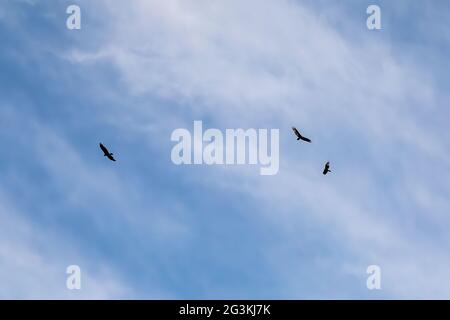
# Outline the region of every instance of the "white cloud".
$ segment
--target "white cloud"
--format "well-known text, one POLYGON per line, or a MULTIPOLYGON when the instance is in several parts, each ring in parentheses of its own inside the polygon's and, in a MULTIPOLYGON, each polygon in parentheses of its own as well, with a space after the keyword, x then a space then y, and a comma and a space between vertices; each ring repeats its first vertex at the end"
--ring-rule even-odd
MULTIPOLYGON (((130 92, 136 96, 155 96, 185 107, 184 114, 207 117, 219 125, 228 127, 274 125, 288 128, 295 123, 313 134, 313 147, 308 149, 293 142, 281 150, 282 166, 279 176, 265 179, 245 169, 210 170, 211 175, 199 178, 188 175, 181 178, 225 190, 232 190, 257 201, 263 210, 252 214, 258 219, 263 214, 275 227, 286 230, 288 252, 295 252, 304 242, 314 246, 313 239, 297 234, 296 229, 305 230, 305 221, 312 230, 328 232, 322 241, 334 241, 337 251, 346 251, 355 261, 326 260, 331 274, 348 273, 364 286, 365 266, 375 263, 382 267, 384 277, 383 288, 389 297, 449 297, 450 283, 445 278, 450 262, 446 255, 448 239, 441 224, 448 221, 449 174, 442 170, 449 167, 448 140, 445 129, 422 123, 420 115, 438 111, 438 98, 428 81, 430 74, 424 74, 410 62, 402 62, 402 56, 390 45, 374 39, 362 22, 357 43, 336 31, 319 15, 292 1, 151 1, 137 0, 130 3, 95 2, 85 5, 111 17, 107 30, 111 36, 95 53, 76 49, 64 54, 71 63, 92 63, 107 60, 117 67, 130 92), (318 172, 323 157, 331 158, 334 173, 325 179, 318 172)), ((70 204, 84 208, 83 202, 99 196, 116 207, 115 218, 143 232, 148 226, 163 243, 177 233, 182 240, 189 235, 185 226, 159 214, 152 215, 155 224, 142 220, 141 193, 132 186, 135 181, 123 181, 106 170, 87 166, 69 144, 39 126, 31 135, 35 134, 36 151, 44 168, 65 193, 70 204), (125 201, 124 192, 137 202, 125 201)), ((10 221, 1 228, 1 297, 54 297, 64 290, 66 261, 55 248, 44 252, 35 246, 51 247, 61 237, 40 238, 33 225, 21 219, 22 211, 1 201, 2 221, 10 221), (42 282, 48 284, 46 292, 38 294, 42 282)), ((117 112, 120 119, 140 130, 151 130, 153 137, 167 125, 184 121, 180 109, 173 115, 160 107, 148 105, 117 112), (164 121, 169 113, 170 123, 146 125, 144 118, 164 121)), ((131 293, 112 271, 106 271, 97 265, 85 297, 119 297, 131 293)), ((292 296, 303 288, 291 277, 301 260, 275 250, 268 250, 268 258, 292 296)), ((91 218, 99 229, 106 228, 105 215, 91 218)), ((80 265, 90 264, 80 253, 80 265)))
POLYGON ((4 190, 0 190, 1 205, 0 210, 0 218, 2 222, 0 229, 0 281, 2 285, 0 289, 0 298, 5 299, 114 299, 127 297, 132 292, 107 265, 95 263, 88 260, 79 253, 77 248, 73 246, 68 242, 61 242, 61 238, 49 230, 30 223, 25 219, 19 209, 9 203, 10 196, 4 190), (66 285, 66 267, 74 263, 81 267, 81 280, 82 286, 81 290, 67 290, 66 285))
MULTIPOLYGON (((97 243, 92 245, 83 238, 90 233, 82 228, 71 228, 70 223, 87 223, 97 234, 92 238, 101 242, 109 240, 125 241, 128 235, 139 241, 144 237, 155 247, 170 245, 174 247, 189 237, 189 230, 181 217, 177 217, 179 209, 175 205, 166 207, 171 212, 164 212, 156 205, 149 206, 150 195, 143 196, 131 177, 124 179, 120 176, 120 169, 108 170, 106 166, 96 166, 97 161, 92 161, 91 156, 82 156, 63 134, 44 124, 38 118, 2 104, 1 115, 3 126, 1 130, 4 141, 14 144, 14 151, 10 151, 12 158, 19 156, 16 162, 10 161, 4 172, 4 178, 0 187, 0 262, 0 297, 26 299, 128 299, 142 294, 138 289, 129 287, 134 275, 124 273, 125 265, 118 265, 114 258, 106 257, 97 243), (80 265, 82 273, 82 289, 70 291, 66 287, 66 267, 73 264, 80 265), (29 171, 38 171, 44 179, 38 183, 28 175, 29 171), (33 169, 24 163, 33 157, 33 169), (19 195, 25 190, 24 200, 19 195), (7 192, 6 187, 11 187, 13 191, 7 192), (46 200, 50 192, 51 201, 46 200)), ((145 298, 171 297, 169 293, 155 280, 145 292, 145 298)), ((104 164, 97 141, 92 141, 92 155, 98 155, 104 164)), ((152 261, 148 261, 148 274, 155 272, 152 261)), ((9 143, 4 143, 4 147, 9 150, 9 143)), ((133 262, 143 262, 137 259, 133 262)))
MULTIPOLYGON (((205 183, 224 181, 222 187, 236 189, 273 209, 273 219, 287 226, 296 225, 300 220, 295 215, 303 215, 312 223, 324 224, 333 229, 333 237, 339 237, 336 245, 354 253, 358 260, 383 266, 389 282, 384 285, 386 292, 393 297, 449 297, 450 287, 445 274, 450 264, 444 248, 432 240, 421 243, 422 239, 403 227, 411 218, 418 223, 424 219, 435 228, 443 217, 430 212, 438 207, 442 213, 450 208, 445 198, 449 190, 443 185, 440 193, 437 181, 430 180, 427 173, 414 171, 414 164, 425 170, 428 165, 450 165, 446 147, 449 143, 440 134, 442 129, 423 125, 416 115, 436 107, 435 93, 425 80, 431 75, 422 74, 410 63, 404 63, 394 49, 367 34, 362 43, 355 43, 341 35, 316 14, 291 1, 135 1, 131 4, 115 4, 109 8, 114 21, 110 27, 111 39, 101 47, 119 69, 131 92, 140 95, 157 95, 179 103, 223 125, 262 123, 270 124, 272 120, 288 128, 295 122, 315 132, 323 144, 313 144, 314 148, 323 148, 334 143, 354 143, 347 155, 336 155, 340 166, 330 178, 323 180, 316 175, 318 168, 312 163, 318 159, 296 160, 304 150, 298 145, 298 151, 284 150, 284 167, 280 176, 269 180, 255 178, 250 175, 225 177, 225 171, 215 172, 205 183), (410 218, 403 211, 415 206, 421 211, 410 218), (359 153, 367 158, 368 162, 350 159, 359 153), (379 175, 387 175, 384 184, 379 175), (366 164, 372 172, 364 172, 366 164), (422 186, 423 191, 410 186, 422 186), (285 216, 276 211, 280 207, 285 216), (428 261, 436 261, 433 267, 428 261)), ((141 109, 142 114, 155 113, 154 109, 141 109)), ((290 245, 294 251, 299 242, 293 239, 290 245)), ((360 30, 354 30, 358 35, 366 30, 363 22, 360 30)), ((340 264, 344 270, 351 261, 340 264)), ((443 173, 447 182, 450 175, 443 173)))

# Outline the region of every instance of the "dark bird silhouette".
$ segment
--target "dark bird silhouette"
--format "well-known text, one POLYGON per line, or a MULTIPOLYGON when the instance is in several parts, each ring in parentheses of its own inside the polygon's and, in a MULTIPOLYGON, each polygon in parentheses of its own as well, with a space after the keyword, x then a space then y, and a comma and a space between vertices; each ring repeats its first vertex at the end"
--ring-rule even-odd
POLYGON ((329 170, 330 166, 330 162, 326 162, 323 172, 323 175, 325 175, 329 172, 331 172, 330 168, 329 170))
POLYGON ((294 127, 292 127, 292 129, 297 137, 297 140, 301 140, 311 143, 311 140, 301 135, 299 131, 294 127))
POLYGON ((104 153, 104 156, 108 157, 111 161, 116 161, 113 157, 113 153, 110 153, 106 147, 101 143, 99 145, 101 149, 104 153))

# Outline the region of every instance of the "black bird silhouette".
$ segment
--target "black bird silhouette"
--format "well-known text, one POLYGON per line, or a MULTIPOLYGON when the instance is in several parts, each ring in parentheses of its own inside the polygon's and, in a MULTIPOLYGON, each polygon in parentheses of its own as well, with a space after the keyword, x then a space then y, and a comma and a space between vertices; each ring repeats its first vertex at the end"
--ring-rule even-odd
POLYGON ((323 175, 325 175, 329 172, 331 172, 331 170, 329 170, 330 166, 330 162, 326 162, 323 172, 323 175))
POLYGON ((292 127, 292 129, 297 137, 297 140, 301 140, 311 143, 311 140, 301 135, 299 131, 294 127, 292 127))
POLYGON ((113 157, 113 153, 110 153, 106 147, 101 143, 99 145, 101 149, 104 153, 104 156, 108 157, 111 161, 116 161, 113 157))

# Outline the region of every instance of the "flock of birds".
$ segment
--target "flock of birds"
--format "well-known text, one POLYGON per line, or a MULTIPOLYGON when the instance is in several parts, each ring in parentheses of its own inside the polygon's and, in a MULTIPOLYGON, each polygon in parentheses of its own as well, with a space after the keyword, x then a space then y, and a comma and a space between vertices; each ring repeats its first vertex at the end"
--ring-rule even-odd
MULTIPOLYGON (((101 150, 103 151, 104 155, 105 156, 112 161, 116 161, 114 157, 113 158, 113 153, 110 153, 108 149, 101 143, 99 145, 101 150)), ((298 130, 294 127, 292 127, 292 129, 297 138, 297 140, 301 140, 306 142, 311 143, 311 141, 309 138, 302 136, 298 130)), ((329 172, 331 172, 330 167, 330 161, 326 162, 323 172, 323 175, 325 175, 329 172)))
MULTIPOLYGON (((309 138, 302 136, 298 130, 294 127, 292 127, 292 131, 293 130, 295 135, 297 136, 297 140, 301 140, 306 142, 311 143, 311 141, 309 138)), ((330 167, 330 161, 326 162, 323 172, 323 175, 325 175, 329 172, 331 172, 330 167)))

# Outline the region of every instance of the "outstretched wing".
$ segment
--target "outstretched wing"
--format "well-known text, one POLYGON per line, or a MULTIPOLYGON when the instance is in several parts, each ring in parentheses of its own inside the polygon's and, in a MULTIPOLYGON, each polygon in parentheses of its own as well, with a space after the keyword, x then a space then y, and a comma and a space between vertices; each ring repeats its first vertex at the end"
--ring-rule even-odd
POLYGON ((311 140, 308 138, 301 136, 299 138, 304 141, 311 143, 311 140))
POLYGON ((325 167, 323 171, 323 174, 326 175, 329 171, 329 163, 328 161, 325 165, 325 167))
POLYGON ((108 154, 107 157, 112 161, 116 161, 112 155, 110 154, 108 154))
POLYGON ((299 131, 294 127, 292 127, 292 129, 297 137, 298 139, 296 140, 300 140, 300 139, 307 142, 311 143, 311 140, 310 139, 305 137, 301 135, 299 131))
POLYGON ((102 151, 107 155, 109 154, 109 152, 107 148, 101 143, 99 145, 102 151))

